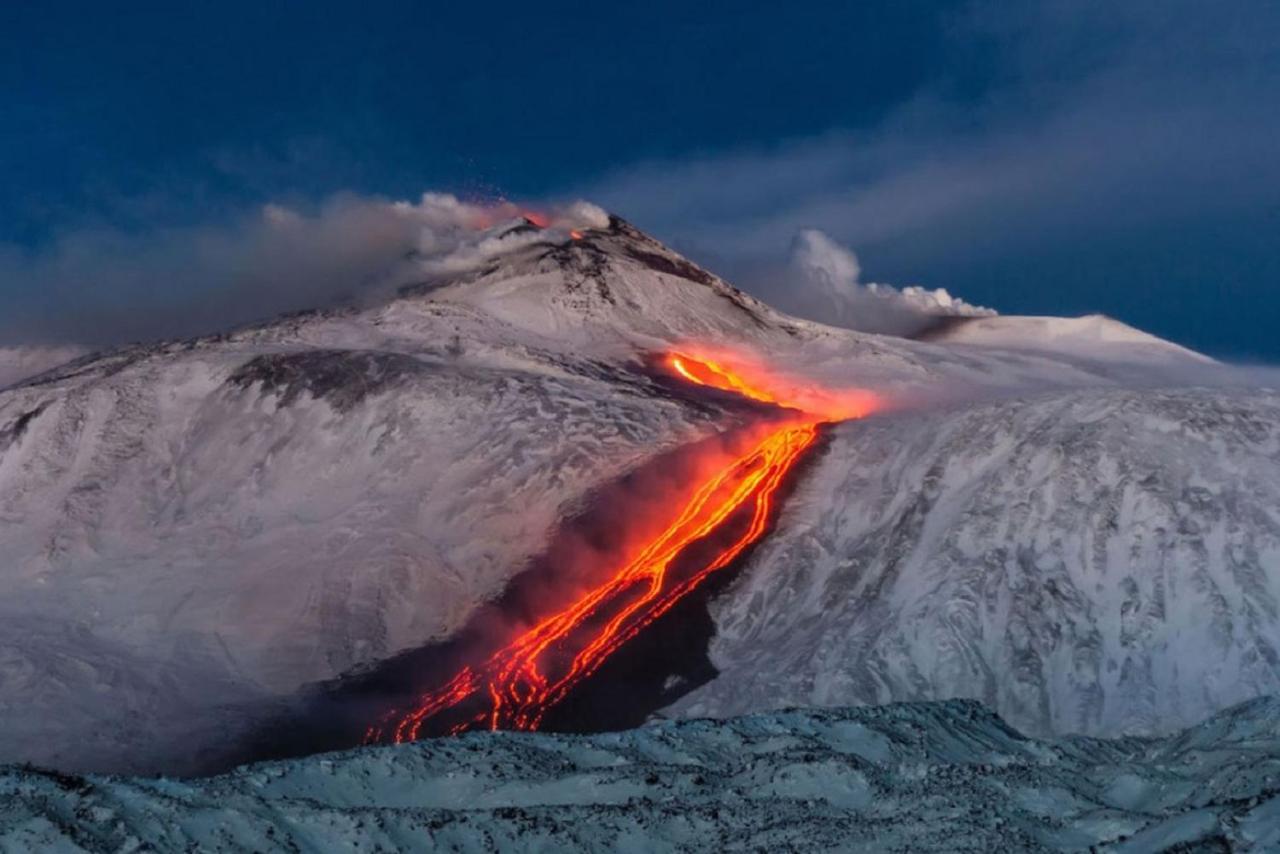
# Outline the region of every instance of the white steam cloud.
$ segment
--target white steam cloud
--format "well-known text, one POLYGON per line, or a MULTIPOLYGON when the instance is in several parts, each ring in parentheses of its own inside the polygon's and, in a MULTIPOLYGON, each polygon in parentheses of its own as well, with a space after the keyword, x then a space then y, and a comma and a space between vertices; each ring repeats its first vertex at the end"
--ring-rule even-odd
POLYGON ((792 245, 791 261, 801 293, 795 297, 811 315, 838 325, 863 331, 900 335, 912 335, 924 330, 944 317, 992 316, 995 310, 972 305, 940 288, 932 290, 917 286, 898 288, 890 285, 860 282, 861 267, 855 253, 817 229, 805 229, 798 233, 792 245))
POLYGON ((394 288, 445 272, 462 270, 521 245, 577 230, 608 226, 608 215, 596 206, 581 201, 551 210, 532 211, 508 202, 481 204, 465 202, 449 194, 427 193, 414 203, 350 195, 335 196, 311 211, 271 204, 218 225, 154 229, 143 234, 95 228, 76 231, 35 253, 0 244, 0 278, 22 286, 0 315, 0 345, 42 343, 94 346, 203 333, 289 311, 322 306, 345 300, 375 300, 389 295, 394 288), (511 229, 523 217, 538 224, 539 230, 511 229))

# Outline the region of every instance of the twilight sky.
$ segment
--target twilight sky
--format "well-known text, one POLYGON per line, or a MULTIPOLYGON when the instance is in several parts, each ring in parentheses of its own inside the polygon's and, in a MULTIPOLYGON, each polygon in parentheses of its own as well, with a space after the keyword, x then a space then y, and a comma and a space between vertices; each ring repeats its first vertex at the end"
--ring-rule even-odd
MULTIPOLYGON (((50 1, 0 7, 0 339, 105 342, 191 331, 174 319, 245 320, 253 307, 208 309, 257 253, 236 248, 257 238, 246 224, 267 202, 316 214, 367 196, 416 199, 425 189, 473 198, 592 199, 765 298, 802 313, 808 306, 789 260, 799 235, 814 228, 856 251, 864 280, 939 288, 1006 313, 1076 314, 1097 310, 1217 356, 1280 362, 1280 5, 1268 0, 1177 0, 992 2, 736 3, 563 4, 301 3, 75 3, 50 1)), ((272 269, 287 279, 290 259, 275 258, 272 269)))

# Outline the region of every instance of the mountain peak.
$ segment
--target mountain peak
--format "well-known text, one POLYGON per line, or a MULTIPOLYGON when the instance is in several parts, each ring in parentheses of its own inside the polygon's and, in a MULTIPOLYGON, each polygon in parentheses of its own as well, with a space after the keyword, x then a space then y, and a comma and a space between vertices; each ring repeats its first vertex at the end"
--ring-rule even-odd
POLYGON ((473 264, 440 273, 401 291, 402 295, 440 303, 461 304, 498 317, 511 325, 546 335, 624 336, 632 334, 661 337, 738 335, 744 330, 791 329, 796 323, 727 283, 618 216, 610 215, 605 226, 576 229, 544 228, 529 220, 504 228, 479 242, 486 254, 472 256, 473 264))

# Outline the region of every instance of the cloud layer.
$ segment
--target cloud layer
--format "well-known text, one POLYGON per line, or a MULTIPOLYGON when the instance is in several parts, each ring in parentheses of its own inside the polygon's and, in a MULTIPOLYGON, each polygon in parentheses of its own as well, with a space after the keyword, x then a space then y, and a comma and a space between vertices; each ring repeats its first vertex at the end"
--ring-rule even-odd
POLYGON ((1143 0, 1124 4, 1046 0, 1018 6, 976 2, 952 24, 950 73, 921 89, 911 101, 862 127, 735 151, 631 165, 577 189, 584 195, 606 205, 768 300, 786 301, 791 283, 776 265, 803 229, 817 228, 858 250, 875 275, 928 273, 931 285, 954 284, 947 270, 965 269, 969 281, 1001 258, 1052 251, 1060 256, 1138 229, 1182 222, 1211 223, 1229 218, 1266 219, 1280 193, 1280 111, 1274 107, 1280 80, 1280 6, 1256 0, 1206 4, 1183 0, 1143 0))
POLYGON ((545 227, 564 231, 607 224, 607 216, 598 208, 580 201, 535 214, 511 203, 471 204, 446 194, 427 193, 414 203, 347 195, 337 196, 308 212, 272 203, 225 223, 187 228, 160 228, 138 233, 98 229, 75 231, 35 254, 0 245, 0 277, 24 284, 0 319, 0 343, 49 343, 94 346, 203 333, 289 311, 347 301, 377 300, 398 286, 442 272, 463 269, 492 254, 537 237, 530 233, 505 234, 503 226, 528 215, 545 227))
MULTIPOLYGON (((943 300, 939 292, 859 284, 862 276, 961 289, 970 298, 1005 310, 1086 311, 1130 307, 1125 319, 1163 333, 1234 323, 1240 305, 1259 318, 1278 305, 1268 275, 1278 257, 1267 234, 1280 198, 1280 119, 1280 6, 1268 0, 1233 0, 1215 5, 1189 0, 1046 0, 1014 6, 974 0, 951 19, 938 74, 898 107, 816 136, 653 162, 621 164, 612 172, 564 189, 563 197, 596 200, 783 310, 841 322, 898 328, 897 314, 943 300), (858 251, 866 274, 843 269, 829 252, 826 268, 802 274, 791 260, 814 229, 858 251), (1186 224, 1163 242, 1130 236, 1163 223, 1186 224), (989 287, 1002 263, 1014 272, 989 287), (1215 260, 1205 247, 1226 247, 1215 260), (879 293, 855 311, 848 305, 879 293)), ((311 207, 270 206, 208 225, 127 231, 83 227, 36 249, 0 245, 0 344, 24 339, 102 343, 191 333, 343 298, 366 298, 436 265, 471 263, 466 252, 486 252, 469 238, 489 208, 431 195, 409 205, 348 194, 311 207)), ((1274 338, 1259 320, 1251 326, 1255 341, 1274 338)))

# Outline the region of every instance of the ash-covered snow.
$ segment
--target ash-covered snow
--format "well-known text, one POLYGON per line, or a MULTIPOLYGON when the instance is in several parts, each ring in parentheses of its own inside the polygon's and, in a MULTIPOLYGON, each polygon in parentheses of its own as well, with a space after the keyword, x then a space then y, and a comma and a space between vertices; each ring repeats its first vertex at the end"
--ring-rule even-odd
POLYGON ((623 732, 590 736, 484 733, 248 766, 223 776, 189 780, 78 776, 18 768, 0 769, 0 849, 82 851, 174 850, 231 851, 363 850, 548 851, 866 850, 907 852, 1237 850, 1275 850, 1280 844, 1280 702, 1264 698, 1233 708, 1175 737, 1159 740, 1035 740, 1024 737, 977 703, 962 701, 760 714, 723 721, 662 722, 623 732))
MULTIPOLYGON (((573 239, 562 229, 504 224, 470 242, 457 265, 422 264, 396 298, 376 305, 305 313, 220 335, 129 348, 83 358, 0 391, 0 761, 32 761, 69 770, 182 772, 217 764, 241 730, 307 685, 449 635, 545 547, 556 526, 596 490, 665 450, 731 427, 743 414, 654 381, 644 370, 643 354, 691 341, 763 354, 785 369, 834 386, 872 387, 900 409, 929 400, 1004 395, 1028 387, 1068 390, 1166 381, 1182 362, 1084 359, 1079 353, 963 347, 856 333, 782 315, 614 218, 573 239)), ((1227 597, 1223 606, 1239 631, 1267 637, 1278 617, 1252 599, 1227 597)), ((1270 494, 1239 494, 1239 504, 1224 505, 1224 525, 1249 526, 1269 517, 1250 502, 1270 494)), ((1175 456, 1181 413, 1165 413, 1175 456)), ((832 498, 857 510, 863 498, 836 491, 832 498)), ((1034 444, 1043 431, 1001 440, 1034 444)), ((1215 706, 1207 700, 1185 703, 1189 711, 1215 706)))
POLYGON ((979 698, 1016 726, 1034 733, 1166 733, 1247 698, 1280 692, 1280 394, 1266 391, 1093 389, 915 413, 892 414, 837 426, 825 455, 785 507, 779 524, 737 581, 712 607, 718 630, 709 652, 721 675, 679 702, 673 711, 685 715, 728 715, 792 705, 834 705, 958 697, 979 698))

